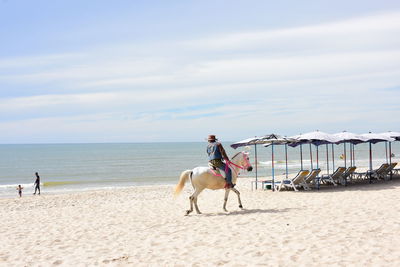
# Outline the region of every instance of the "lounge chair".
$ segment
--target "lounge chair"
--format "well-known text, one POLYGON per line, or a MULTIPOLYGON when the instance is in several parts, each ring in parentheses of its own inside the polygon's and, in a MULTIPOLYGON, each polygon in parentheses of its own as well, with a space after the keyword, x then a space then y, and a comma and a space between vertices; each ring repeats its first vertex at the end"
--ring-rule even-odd
POLYGON ((302 170, 298 172, 298 173, 294 178, 290 179, 286 179, 279 181, 275 182, 275 188, 277 191, 281 191, 284 188, 292 188, 295 190, 293 191, 298 191, 297 187, 301 187, 304 182, 304 178, 310 173, 308 170, 302 170))
POLYGON ((321 171, 321 169, 313 169, 304 179, 300 184, 305 190, 311 190, 311 183, 315 182, 315 180, 318 176, 321 171))
MULTIPOLYGON (((392 170, 392 174, 397 175, 399 175, 400 173, 400 168, 397 168, 392 170)), ((396 164, 398 164, 397 162, 396 164)))
POLYGON ((384 163, 377 169, 372 171, 371 174, 372 177, 378 179, 385 179, 386 175, 387 176, 390 165, 386 163, 384 163))
POLYGON ((397 163, 391 163, 388 168, 387 171, 386 179, 388 176, 391 180, 392 178, 393 173, 394 171, 395 166, 396 168, 397 163))
POLYGON ((347 183, 347 179, 350 179, 350 182, 352 182, 352 178, 354 173, 357 168, 358 167, 352 166, 347 168, 343 175, 343 180, 344 178, 345 183, 347 183))
POLYGON ((325 182, 331 183, 335 186, 339 185, 337 184, 339 183, 344 184, 343 179, 343 175, 346 170, 346 168, 344 167, 338 167, 335 172, 330 175, 325 175, 321 176, 321 181, 325 183, 327 183, 325 182))
POLYGON ((371 178, 378 179, 386 176, 388 172, 387 171, 389 167, 389 164, 385 163, 378 168, 378 169, 370 171, 369 169, 368 171, 361 173, 354 173, 354 177, 357 179, 369 179, 371 178))

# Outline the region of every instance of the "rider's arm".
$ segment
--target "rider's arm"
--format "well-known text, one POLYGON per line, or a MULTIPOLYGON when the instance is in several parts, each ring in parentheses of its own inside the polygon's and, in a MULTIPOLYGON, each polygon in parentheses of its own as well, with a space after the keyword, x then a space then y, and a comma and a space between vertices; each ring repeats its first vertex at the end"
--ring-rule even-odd
POLYGON ((226 153, 222 145, 222 144, 219 143, 218 146, 221 153, 221 154, 226 161, 229 161, 229 158, 226 153))

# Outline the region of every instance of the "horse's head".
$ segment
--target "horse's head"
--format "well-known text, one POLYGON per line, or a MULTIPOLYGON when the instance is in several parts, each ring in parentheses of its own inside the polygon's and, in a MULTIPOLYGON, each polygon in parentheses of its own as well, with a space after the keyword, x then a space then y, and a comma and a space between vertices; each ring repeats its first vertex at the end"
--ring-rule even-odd
POLYGON ((236 164, 240 166, 243 169, 248 171, 252 171, 253 168, 250 162, 249 157, 249 153, 247 152, 240 152, 233 157, 234 158, 237 160, 236 164))

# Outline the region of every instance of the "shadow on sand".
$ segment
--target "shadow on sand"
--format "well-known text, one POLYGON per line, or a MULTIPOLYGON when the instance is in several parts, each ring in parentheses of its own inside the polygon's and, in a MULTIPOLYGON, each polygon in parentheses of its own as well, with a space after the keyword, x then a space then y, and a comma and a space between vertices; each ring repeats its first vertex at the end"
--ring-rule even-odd
POLYGON ((298 191, 306 194, 309 193, 313 193, 320 192, 318 193, 329 192, 354 191, 377 191, 381 190, 394 189, 400 185, 400 179, 394 176, 392 180, 378 180, 374 179, 370 185, 369 180, 357 181, 352 183, 348 183, 347 186, 340 185, 336 186, 330 185, 321 185, 320 190, 313 188, 309 191, 302 191, 304 190, 298 191))
POLYGON ((226 212, 212 213, 204 213, 199 215, 202 216, 211 217, 214 216, 223 216, 242 215, 252 214, 259 213, 257 214, 268 213, 276 213, 287 212, 292 209, 290 208, 286 208, 282 209, 245 209, 229 212, 231 211, 226 212))

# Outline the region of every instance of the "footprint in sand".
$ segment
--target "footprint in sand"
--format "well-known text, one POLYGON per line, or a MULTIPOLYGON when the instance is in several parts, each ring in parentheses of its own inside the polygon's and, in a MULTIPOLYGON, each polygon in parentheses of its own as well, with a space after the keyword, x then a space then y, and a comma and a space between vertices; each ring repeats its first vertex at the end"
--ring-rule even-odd
POLYGON ((63 261, 61 260, 57 260, 53 262, 53 265, 59 265, 63 263, 63 261))

